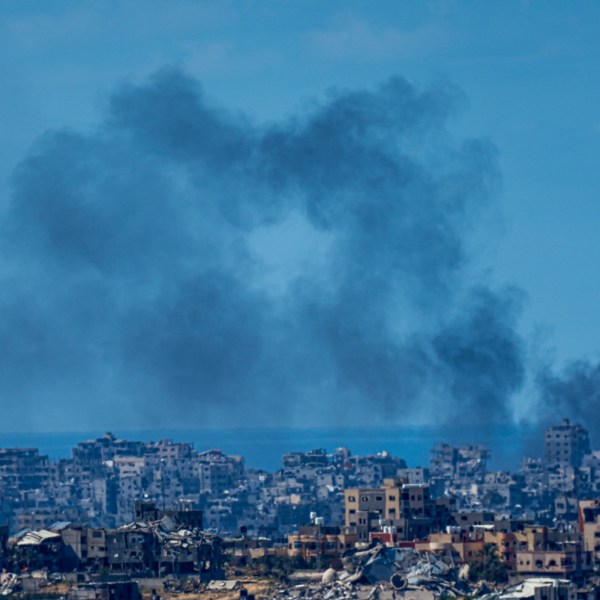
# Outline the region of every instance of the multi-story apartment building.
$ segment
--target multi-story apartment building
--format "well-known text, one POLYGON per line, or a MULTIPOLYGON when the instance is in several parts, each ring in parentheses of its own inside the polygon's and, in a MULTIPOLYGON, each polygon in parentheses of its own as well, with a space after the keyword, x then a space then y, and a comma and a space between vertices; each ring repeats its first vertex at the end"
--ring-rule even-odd
POLYGON ((591 552, 596 560, 600 560, 600 500, 585 500, 579 502, 579 529, 583 536, 584 542, 585 550, 591 552))
POLYGON ((38 450, 34 448, 14 448, 10 449, 0 449, 0 487, 4 490, 28 490, 40 488, 47 484, 50 474, 50 467, 48 457, 44 455, 40 455, 38 450))
POLYGON ((450 513, 453 504, 447 500, 432 500, 428 485, 404 484, 401 480, 388 478, 384 480, 383 487, 374 489, 364 488, 349 488, 344 491, 345 505, 345 525, 350 528, 354 528, 360 541, 368 541, 369 533, 379 529, 383 526, 395 527, 401 539, 410 539, 419 538, 433 530, 444 527, 454 522, 450 513))
POLYGON ((591 450, 588 432, 584 427, 579 424, 571 424, 569 419, 564 419, 562 423, 557 425, 552 426, 545 431, 544 442, 544 461, 548 467, 577 467, 581 466, 583 459, 586 454, 590 454, 591 450))
POLYGON ((437 444, 432 448, 430 456, 430 471, 432 477, 446 479, 476 481, 482 478, 485 474, 490 454, 489 449, 484 446, 471 444, 463 445, 437 444))
POLYGON ((228 456, 219 450, 209 450, 209 451, 198 453, 197 458, 199 472, 200 490, 201 493, 215 494, 220 494, 235 487, 240 481, 243 476, 244 470, 244 462, 242 457, 236 456, 228 456))

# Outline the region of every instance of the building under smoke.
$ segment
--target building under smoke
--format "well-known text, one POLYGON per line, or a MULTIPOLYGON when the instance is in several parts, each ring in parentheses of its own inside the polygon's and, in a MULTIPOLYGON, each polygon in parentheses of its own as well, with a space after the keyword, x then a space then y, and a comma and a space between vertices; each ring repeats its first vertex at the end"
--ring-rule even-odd
POLYGON ((546 430, 544 440, 544 458, 547 466, 569 467, 580 467, 582 463, 583 457, 591 452, 588 432, 581 424, 571 424, 569 419, 564 419, 562 423, 557 425, 552 426, 546 430))

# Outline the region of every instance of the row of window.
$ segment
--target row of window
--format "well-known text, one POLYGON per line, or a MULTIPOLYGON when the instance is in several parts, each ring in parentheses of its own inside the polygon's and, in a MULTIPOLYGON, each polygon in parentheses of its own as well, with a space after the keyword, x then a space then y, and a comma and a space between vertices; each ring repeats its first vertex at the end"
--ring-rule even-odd
MULTIPOLYGON (((289 544, 288 547, 290 549, 301 550, 305 548, 309 550, 318 550, 319 546, 317 542, 306 542, 296 541, 289 544)), ((353 544, 349 543, 344 544, 340 542, 339 544, 334 541, 329 541, 322 545, 322 549, 329 550, 344 549, 344 547, 347 549, 352 548, 353 544)))
MULTIPOLYGON (((422 499, 422 495, 411 495, 402 493, 402 500, 421 501, 422 499)), ((356 503, 356 497, 354 496, 348 496, 348 503, 356 503)), ((361 496, 361 502, 369 502, 371 499, 367 496, 361 496)), ((381 502, 385 499, 381 496, 376 496, 374 500, 378 502, 381 502)), ((389 496, 388 499, 389 502, 396 502, 396 496, 389 496)))

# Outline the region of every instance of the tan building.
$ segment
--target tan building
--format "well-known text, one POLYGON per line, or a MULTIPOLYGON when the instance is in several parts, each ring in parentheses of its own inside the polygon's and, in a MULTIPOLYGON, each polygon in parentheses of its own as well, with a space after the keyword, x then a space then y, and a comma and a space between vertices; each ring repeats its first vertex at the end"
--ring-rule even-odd
POLYGON ((393 479, 384 479, 384 487, 372 489, 362 488, 353 488, 345 490, 345 523, 347 527, 355 527, 359 540, 366 542, 369 538, 369 532, 378 529, 383 521, 391 525, 397 525, 403 514, 403 488, 402 484, 393 479))
POLYGON ((81 562, 89 564, 103 565, 107 563, 107 559, 106 530, 102 529, 85 528, 68 526, 60 531, 60 534, 66 549, 66 558, 75 566, 81 562))
POLYGON ((596 560, 600 560, 600 500, 584 500, 579 502, 579 529, 583 536, 585 550, 592 553, 596 560))
POLYGON ((516 569, 518 573, 569 577, 578 575, 592 569, 592 554, 586 551, 584 541, 580 533, 576 532, 564 532, 542 526, 530 526, 515 535, 520 547, 516 554, 516 569))
POLYGON ((345 525, 351 528, 355 528, 358 540, 367 542, 369 538, 369 532, 378 526, 380 520, 386 519, 386 494, 389 493, 392 498, 399 497, 400 493, 399 488, 381 489, 351 488, 344 491, 345 497, 345 525))
POLYGON ((456 532, 438 533, 433 533, 429 535, 428 541, 415 543, 415 549, 418 553, 426 551, 431 552, 446 550, 452 550, 459 556, 461 561, 465 563, 470 563, 479 560, 483 555, 485 542, 482 537, 478 539, 462 532, 456 532))
POLYGON ((450 512, 452 507, 447 500, 432 501, 430 496, 429 487, 424 485, 406 484, 399 480, 390 478, 385 480, 382 488, 350 488, 345 490, 345 526, 355 530, 360 542, 368 542, 370 532, 380 530, 384 526, 394 526, 400 538, 404 540, 421 539, 432 531, 443 529, 453 522, 450 512))
POLYGON ((497 549, 497 556, 504 564, 512 570, 515 570, 517 566, 517 552, 525 543, 525 536, 517 533, 489 531, 484 531, 484 540, 485 544, 491 543, 495 545, 497 549))
POLYGON ((583 562, 584 558, 579 547, 567 550, 559 550, 521 551, 517 552, 517 572, 523 574, 550 575, 567 577, 591 568, 591 564, 583 562))
POLYGON ((297 533, 288 535, 288 556, 293 557, 302 556, 306 561, 325 556, 338 556, 345 550, 354 548, 358 540, 357 533, 347 533, 336 527, 317 526, 302 526, 297 533))

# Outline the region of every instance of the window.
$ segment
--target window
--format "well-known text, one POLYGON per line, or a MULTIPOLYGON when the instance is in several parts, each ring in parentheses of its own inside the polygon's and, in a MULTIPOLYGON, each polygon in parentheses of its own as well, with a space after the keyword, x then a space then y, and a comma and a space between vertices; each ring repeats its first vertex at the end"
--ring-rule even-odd
POLYGON ((356 502, 356 500, 355 496, 348 496, 348 502, 356 502))

